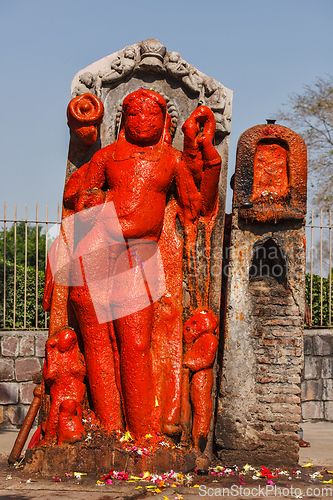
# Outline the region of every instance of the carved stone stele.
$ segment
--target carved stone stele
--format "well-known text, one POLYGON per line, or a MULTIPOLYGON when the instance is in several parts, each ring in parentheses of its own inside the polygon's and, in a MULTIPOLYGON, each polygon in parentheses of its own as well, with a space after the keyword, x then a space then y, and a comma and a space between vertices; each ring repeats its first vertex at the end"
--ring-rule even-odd
POLYGON ((232 92, 184 61, 178 53, 168 51, 157 39, 149 39, 126 48, 90 65, 75 76, 72 83, 72 100, 68 107, 68 122, 71 132, 64 198, 61 233, 55 263, 50 262, 46 274, 45 303, 50 309, 50 338, 73 328, 87 368, 86 395, 82 400, 82 376, 71 369, 80 393, 69 394, 70 402, 57 401, 59 416, 52 401, 51 387, 57 387, 56 394, 64 393, 51 376, 53 359, 71 359, 71 346, 53 358, 49 347, 46 363, 50 363, 43 401, 43 418, 46 422, 43 444, 33 455, 44 472, 48 470, 53 445, 57 442, 65 456, 74 463, 83 446, 89 456, 90 470, 114 468, 107 461, 102 467, 93 451, 103 434, 108 432, 107 445, 113 449, 117 468, 127 459, 129 470, 139 470, 134 457, 150 454, 145 467, 159 472, 172 469, 187 471, 195 466, 206 469, 212 457, 216 377, 215 359, 218 346, 222 265, 222 245, 232 92), (91 441, 80 442, 78 437, 92 434, 91 441), (79 416, 84 415, 85 430, 80 427, 79 416), (50 392, 52 413, 47 413, 50 392))

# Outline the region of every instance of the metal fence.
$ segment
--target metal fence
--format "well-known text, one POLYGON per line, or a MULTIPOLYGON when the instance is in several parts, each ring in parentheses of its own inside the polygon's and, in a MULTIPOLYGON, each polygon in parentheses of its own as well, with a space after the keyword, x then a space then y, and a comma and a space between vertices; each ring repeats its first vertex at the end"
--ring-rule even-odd
MULTIPOLYGON (((0 221, 0 272, 1 276, 0 289, 0 329, 6 330, 31 329, 48 329, 48 314, 42 311, 42 298, 44 287, 44 274, 46 266, 47 252, 52 240, 58 235, 60 228, 60 210, 58 204, 56 221, 48 220, 48 205, 45 209, 45 217, 40 217, 40 212, 37 204, 34 218, 28 218, 27 204, 25 208, 25 218, 17 218, 17 207, 15 203, 14 219, 7 218, 7 207, 5 202, 4 209, 4 217, 0 221), (41 241, 43 241, 43 252, 41 252, 41 241)), ((317 216, 312 212, 309 223, 306 227, 307 250, 306 255, 306 296, 312 320, 312 326, 332 328, 332 213, 327 214, 322 211, 317 216)))
POLYGON ((60 210, 58 204, 57 211, 57 221, 48 220, 48 204, 45 209, 45 217, 40 217, 38 204, 36 204, 35 218, 28 218, 27 203, 25 207, 25 216, 22 220, 17 217, 17 206, 15 202, 14 219, 7 218, 7 206, 5 202, 4 207, 4 217, 0 221, 0 242, 1 248, 0 261, 1 285, 0 307, 1 311, 0 324, 0 329, 6 330, 29 329, 48 329, 48 313, 42 311, 42 296, 44 288, 44 275, 46 267, 48 249, 52 240, 50 236, 50 227, 58 233, 60 229, 60 210), (43 252, 43 259, 39 257, 43 252), (41 252, 41 242, 43 247, 41 252))
POLYGON ((307 289, 306 296, 312 320, 312 326, 332 328, 332 230, 332 214, 330 210, 328 213, 322 211, 318 214, 314 214, 314 210, 311 211, 310 224, 306 226, 307 248, 306 278, 307 284, 307 289))

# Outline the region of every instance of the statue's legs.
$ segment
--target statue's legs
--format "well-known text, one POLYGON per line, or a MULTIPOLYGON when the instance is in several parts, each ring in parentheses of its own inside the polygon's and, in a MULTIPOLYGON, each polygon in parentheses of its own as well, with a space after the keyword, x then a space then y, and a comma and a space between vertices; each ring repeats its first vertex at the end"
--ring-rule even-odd
POLYGON ((120 396, 116 382, 116 375, 114 355, 110 338, 109 323, 99 324, 96 316, 94 307, 88 287, 83 287, 73 287, 70 293, 70 299, 73 305, 79 324, 84 343, 85 357, 90 390, 96 415, 108 430, 116 430, 122 428, 121 403, 120 396))
POLYGON ((150 344, 151 346, 151 337, 153 317, 153 304, 143 309, 130 315, 117 319, 114 321, 117 338, 120 348, 120 366, 122 386, 122 393, 124 404, 124 410, 127 427, 135 439, 143 438, 146 434, 154 432, 155 428, 155 399, 150 344))
POLYGON ((213 385, 213 378, 212 369, 203 369, 193 374, 191 385, 191 400, 193 411, 193 418, 192 433, 194 449, 200 452, 204 450, 210 426, 212 406, 211 397, 211 393, 213 385))
POLYGON ((120 394, 117 385, 117 377, 116 372, 119 368, 117 348, 112 340, 113 332, 112 323, 99 321, 96 314, 96 303, 101 304, 108 302, 108 291, 106 287, 101 286, 98 294, 94 285, 102 277, 108 276, 109 270, 113 266, 114 260, 108 247, 100 248, 100 241, 92 231, 88 236, 79 243, 74 258, 71 275, 74 282, 78 283, 78 276, 82 276, 83 286, 72 286, 70 293, 70 300, 73 306, 80 328, 84 344, 84 353, 90 390, 96 415, 109 431, 123 429, 120 394))

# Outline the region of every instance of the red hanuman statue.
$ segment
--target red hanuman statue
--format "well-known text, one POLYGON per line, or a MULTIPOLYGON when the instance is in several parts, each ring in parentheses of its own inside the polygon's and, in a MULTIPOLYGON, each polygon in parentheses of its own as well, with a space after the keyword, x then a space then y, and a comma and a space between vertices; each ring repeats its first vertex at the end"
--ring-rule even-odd
POLYGON ((73 256, 70 266, 66 266, 66 244, 58 252, 58 263, 67 277, 64 281, 55 278, 52 297, 50 327, 51 334, 68 324, 68 303, 73 308, 83 340, 85 361, 94 411, 104 427, 111 431, 127 428, 135 439, 140 440, 148 433, 154 434, 158 429, 155 409, 157 405, 151 357, 151 344, 154 316, 154 286, 148 283, 148 271, 146 265, 152 255, 157 252, 165 215, 167 196, 174 183, 177 202, 182 212, 181 218, 186 234, 190 234, 200 216, 209 217, 216 210, 221 159, 212 143, 215 130, 215 120, 212 111, 203 105, 197 108, 183 125, 184 149, 182 153, 171 146, 170 120, 165 99, 157 92, 141 89, 128 95, 124 100, 120 130, 116 142, 99 150, 90 161, 73 173, 65 186, 63 227, 73 214, 77 217, 75 225, 83 224, 85 229, 73 244, 73 256), (112 284, 100 286, 106 276, 112 276, 112 284), (106 313, 110 307, 113 314, 106 313))

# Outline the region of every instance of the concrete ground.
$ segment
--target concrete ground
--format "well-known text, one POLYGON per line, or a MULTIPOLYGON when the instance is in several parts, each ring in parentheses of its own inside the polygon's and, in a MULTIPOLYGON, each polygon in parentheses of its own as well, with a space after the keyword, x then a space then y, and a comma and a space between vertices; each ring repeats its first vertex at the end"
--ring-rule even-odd
POLYGON ((311 448, 300 448, 300 466, 304 465, 309 462, 313 463, 313 468, 301 468, 301 478, 297 481, 295 475, 288 476, 282 476, 275 480, 275 486, 269 486, 269 491, 265 490, 267 479, 255 480, 247 475, 244 479, 247 483, 241 491, 238 476, 231 476, 222 478, 195 476, 194 482, 197 486, 190 488, 181 486, 168 488, 159 493, 154 493, 146 489, 146 483, 127 483, 123 481, 115 481, 112 486, 95 484, 97 477, 84 477, 80 480, 70 477, 64 477, 57 483, 52 477, 26 476, 22 468, 16 468, 7 465, 7 459, 17 436, 17 430, 0 430, 0 500, 58 500, 62 499, 85 500, 119 500, 142 499, 152 496, 157 500, 196 500, 212 498, 222 498, 228 495, 236 499, 252 499, 264 497, 277 499, 296 498, 320 498, 333 497, 333 478, 331 484, 322 484, 322 480, 331 480, 333 475, 325 474, 324 469, 333 470, 333 423, 319 422, 317 423, 301 423, 304 432, 303 439, 311 443, 311 448), (322 479, 310 476, 317 471, 321 471, 322 479), (239 489, 231 490, 232 486, 239 489), (259 484, 263 490, 258 489, 259 484))

